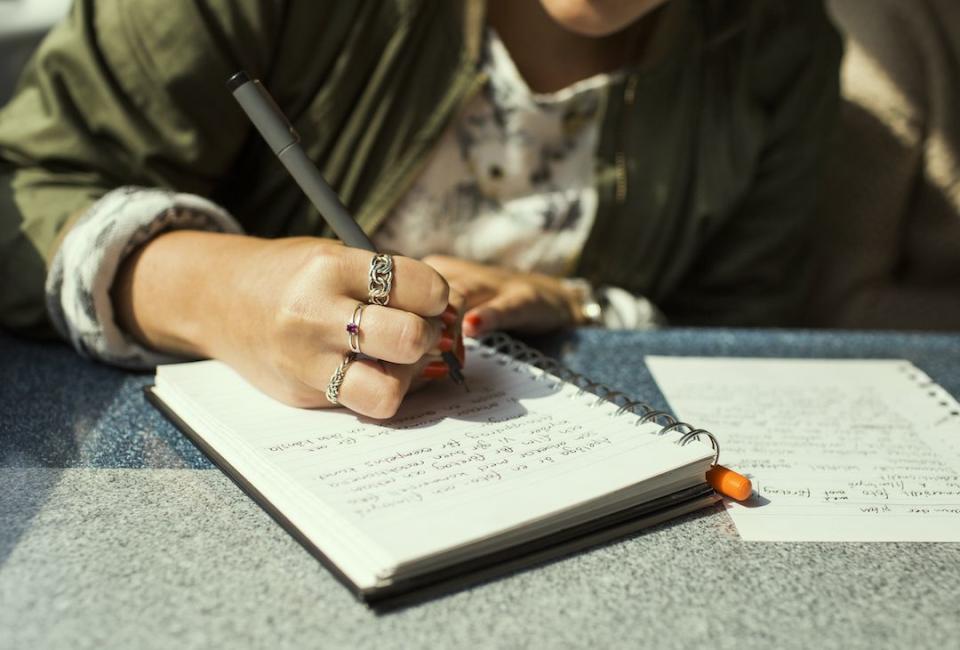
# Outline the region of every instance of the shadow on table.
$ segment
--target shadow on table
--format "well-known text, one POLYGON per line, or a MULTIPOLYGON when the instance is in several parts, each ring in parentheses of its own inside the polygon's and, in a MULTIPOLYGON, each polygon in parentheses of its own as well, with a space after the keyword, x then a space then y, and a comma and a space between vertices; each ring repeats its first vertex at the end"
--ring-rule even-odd
POLYGON ((55 372, 50 362, 50 351, 42 344, 3 337, 0 341, 0 436, 0 564, 4 564, 37 513, 41 510, 56 487, 65 468, 74 464, 78 456, 78 445, 71 423, 79 423, 94 405, 82 397, 82 392, 70 387, 70 376, 55 372))
POLYGON ((0 496, 0 566, 4 562, 55 489, 63 472, 68 469, 146 468, 212 468, 212 464, 144 401, 141 387, 151 380, 151 376, 138 375, 83 360, 64 344, 52 342, 43 343, 16 338, 0 333, 0 496))

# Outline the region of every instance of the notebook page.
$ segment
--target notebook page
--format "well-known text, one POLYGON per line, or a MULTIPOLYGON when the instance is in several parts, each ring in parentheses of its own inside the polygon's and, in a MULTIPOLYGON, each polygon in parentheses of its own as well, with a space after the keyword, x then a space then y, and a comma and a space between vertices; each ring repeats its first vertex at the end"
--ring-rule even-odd
POLYGON ((662 475, 645 487, 650 490, 676 479, 678 468, 690 483, 700 481, 711 456, 709 445, 700 441, 683 447, 675 444, 678 435, 657 436, 657 425, 634 426, 636 418, 616 414, 616 407, 608 404, 590 405, 597 400, 569 385, 558 386, 547 376, 532 378, 530 366, 517 366, 503 357, 486 358, 472 351, 469 361, 470 393, 447 381, 408 398, 395 418, 385 423, 360 418, 343 409, 311 411, 284 406, 257 392, 225 366, 212 361, 163 367, 158 372, 165 385, 174 384, 193 401, 193 407, 270 467, 337 512, 344 520, 376 541, 397 564, 480 539, 662 475))
POLYGON ((663 357, 651 356, 645 361, 672 408, 683 418, 704 423, 721 438, 722 462, 751 476, 759 496, 747 505, 729 504, 730 513, 743 539, 765 541, 960 541, 960 408, 952 397, 906 360, 830 360, 663 357))
MULTIPOLYGON (((376 572, 389 561, 381 548, 339 516, 337 512, 311 496, 302 488, 262 459, 220 422, 214 418, 200 405, 179 389, 191 390, 190 381, 184 385, 174 382, 164 381, 159 368, 154 392, 237 472, 259 492, 309 539, 345 574, 361 589, 374 587, 377 583, 376 572)), ((227 367, 217 363, 198 362, 196 366, 205 365, 196 378, 205 377, 211 386, 217 386, 221 377, 231 382, 238 377, 227 367)))

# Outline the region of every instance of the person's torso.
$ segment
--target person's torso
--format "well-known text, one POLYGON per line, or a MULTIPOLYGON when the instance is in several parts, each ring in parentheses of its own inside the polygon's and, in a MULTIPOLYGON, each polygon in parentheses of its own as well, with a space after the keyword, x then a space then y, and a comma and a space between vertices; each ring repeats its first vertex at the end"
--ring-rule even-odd
MULTIPOLYGON (((656 58, 614 77, 602 94, 592 177, 597 208, 579 258, 567 259, 563 270, 660 299, 681 282, 712 232, 724 222, 748 187, 763 138, 761 108, 748 103, 741 89, 711 85, 711 62, 703 52, 704 36, 697 2, 674 0, 666 6, 656 58)), ((375 235, 383 220, 409 194, 449 127, 487 83, 478 66, 479 45, 474 42, 484 27, 475 1, 426 7, 419 3, 355 3, 337 9, 322 31, 323 41, 318 46, 315 12, 308 3, 293 2, 280 38, 284 45, 264 79, 300 133, 305 149, 364 228, 375 235)), ((236 215, 251 234, 264 236, 329 235, 322 220, 265 146, 251 137, 229 182, 216 197, 236 215)))

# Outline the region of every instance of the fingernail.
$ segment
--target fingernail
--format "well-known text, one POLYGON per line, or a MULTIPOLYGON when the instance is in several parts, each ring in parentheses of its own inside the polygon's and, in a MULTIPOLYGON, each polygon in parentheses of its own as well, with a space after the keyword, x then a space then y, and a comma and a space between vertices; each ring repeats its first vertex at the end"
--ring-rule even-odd
POLYGON ((445 331, 441 336, 438 345, 439 351, 444 352, 450 351, 453 349, 454 341, 453 336, 445 331))
POLYGON ((442 362, 432 362, 426 366, 422 372, 422 377, 428 379, 437 379, 445 377, 449 371, 448 366, 442 362))
POLYGON ((448 310, 444 311, 440 316, 443 322, 447 326, 454 325, 460 318, 455 310, 451 312, 448 307, 448 310))
POLYGON ((458 315, 457 314, 457 310, 452 304, 448 304, 444 311, 445 314, 450 314, 454 316, 458 315))
POLYGON ((465 316, 464 319, 465 322, 475 329, 482 327, 483 321, 479 315, 475 313, 470 313, 465 316))

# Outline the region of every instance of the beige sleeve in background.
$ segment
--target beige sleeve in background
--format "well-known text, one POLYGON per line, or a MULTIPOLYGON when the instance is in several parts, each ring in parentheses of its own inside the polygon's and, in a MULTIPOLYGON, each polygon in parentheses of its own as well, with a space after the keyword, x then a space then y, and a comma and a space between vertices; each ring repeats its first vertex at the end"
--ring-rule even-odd
POLYGON ((960 4, 953 0, 830 0, 828 5, 847 42, 842 71, 842 117, 827 172, 824 207, 819 219, 817 294, 811 298, 811 321, 818 325, 861 328, 960 329, 960 69, 960 4))

